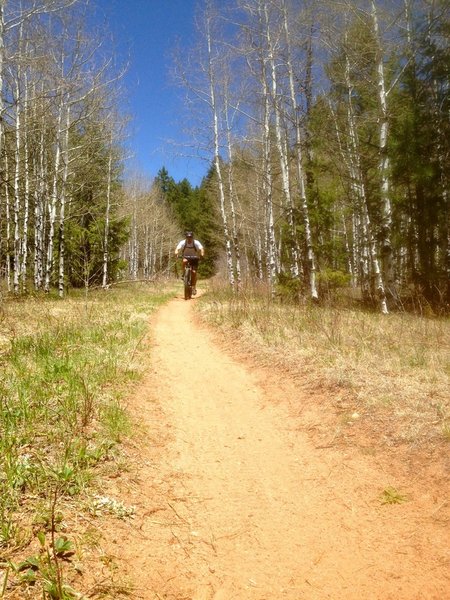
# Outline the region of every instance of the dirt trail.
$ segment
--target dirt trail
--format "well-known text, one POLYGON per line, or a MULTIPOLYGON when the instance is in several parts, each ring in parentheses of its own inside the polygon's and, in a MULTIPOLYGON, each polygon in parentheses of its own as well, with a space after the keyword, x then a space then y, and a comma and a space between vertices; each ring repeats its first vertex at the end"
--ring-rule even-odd
MULTIPOLYGON (((293 419, 291 408, 302 402, 301 393, 287 381, 268 381, 222 351, 205 328, 197 324, 191 303, 176 299, 160 310, 154 322, 152 372, 130 405, 148 432, 145 447, 136 447, 129 452, 139 463, 132 482, 118 481, 116 491, 126 502, 136 505, 136 517, 132 523, 119 523, 114 532, 115 555, 135 587, 132 597, 145 599, 238 600, 319 599, 442 600, 449 598, 447 521, 441 516, 446 504, 446 490, 428 491, 409 483, 410 502, 382 507, 378 495, 387 485, 397 483, 380 462, 359 452, 328 447, 316 447, 310 435, 303 430, 301 416, 293 419)), ((316 418, 321 418, 319 405, 316 418)))

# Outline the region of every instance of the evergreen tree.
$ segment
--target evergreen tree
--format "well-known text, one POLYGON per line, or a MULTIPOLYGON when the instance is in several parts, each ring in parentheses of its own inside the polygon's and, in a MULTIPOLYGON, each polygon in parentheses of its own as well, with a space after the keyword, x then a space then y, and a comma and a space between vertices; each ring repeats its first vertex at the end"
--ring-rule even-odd
POLYGON ((215 263, 219 255, 218 238, 218 221, 210 186, 212 175, 212 171, 205 177, 199 186, 193 188, 188 180, 184 179, 177 183, 169 174, 164 166, 158 173, 155 179, 155 183, 162 193, 165 201, 171 209, 180 229, 180 237, 187 230, 193 231, 196 238, 200 240, 205 248, 205 258, 200 264, 199 271, 202 276, 211 276, 215 271, 215 263))
MULTIPOLYGON (((66 257, 69 285, 76 287, 101 284, 102 276, 104 241, 106 196, 108 183, 104 176, 108 169, 109 152, 95 124, 79 134, 77 142, 80 147, 84 147, 84 151, 79 160, 72 184, 72 200, 68 208, 66 235, 66 257)), ((120 180, 121 166, 117 151, 113 166, 111 187, 114 200, 111 210, 108 238, 109 257, 108 266, 108 280, 114 280, 120 267, 119 251, 128 238, 129 232, 128 218, 118 214, 119 200, 122 184, 120 180)))
POLYGON ((450 27, 447 21, 439 18, 427 19, 422 15, 410 23, 406 46, 405 57, 408 61, 395 102, 394 126, 392 147, 394 175, 397 194, 397 210, 396 219, 399 226, 397 243, 404 249, 402 254, 408 258, 402 266, 405 271, 404 279, 413 283, 416 290, 429 302, 435 304, 450 300, 449 231, 449 214, 448 185, 450 174, 450 130, 448 116, 450 105, 448 90, 450 56, 448 46, 444 42, 450 34, 450 27))

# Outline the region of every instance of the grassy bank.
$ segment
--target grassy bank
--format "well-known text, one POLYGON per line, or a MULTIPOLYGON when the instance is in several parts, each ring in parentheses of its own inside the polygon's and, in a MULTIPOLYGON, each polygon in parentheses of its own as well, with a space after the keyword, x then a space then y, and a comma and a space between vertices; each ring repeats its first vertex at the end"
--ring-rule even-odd
POLYGON ((406 314, 383 315, 375 313, 312 305, 286 304, 268 301, 267 296, 248 291, 237 297, 231 297, 221 284, 210 285, 210 292, 201 299, 200 311, 209 322, 235 336, 240 346, 256 354, 260 360, 289 369, 293 377, 301 377, 311 390, 319 389, 339 403, 343 421, 351 421, 354 414, 370 426, 380 442, 388 445, 407 444, 424 447, 438 445, 450 440, 450 321, 436 318, 432 319, 406 314))
POLYGON ((69 515, 77 504, 87 506, 96 490, 101 488, 101 474, 118 468, 120 438, 131 430, 122 401, 149 364, 149 346, 146 338, 149 314, 168 297, 167 293, 146 285, 88 293, 72 293, 65 301, 47 296, 6 301, 1 307, 0 332, 0 598, 66 598, 79 597, 65 584, 64 559, 73 554, 75 547, 71 535, 69 515), (30 547, 34 554, 26 558, 30 547))

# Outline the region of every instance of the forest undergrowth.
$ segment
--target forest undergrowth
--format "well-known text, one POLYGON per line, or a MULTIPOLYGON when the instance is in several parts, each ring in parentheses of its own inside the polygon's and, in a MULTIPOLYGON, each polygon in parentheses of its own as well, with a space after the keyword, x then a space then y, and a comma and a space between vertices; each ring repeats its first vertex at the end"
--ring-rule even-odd
POLYGON ((63 600, 79 597, 72 584, 82 567, 83 542, 76 524, 82 514, 94 519, 104 511, 125 515, 127 509, 113 499, 102 496, 102 478, 124 467, 119 441, 133 429, 123 401, 148 366, 148 353, 144 354, 149 314, 171 295, 155 287, 135 285, 106 291, 72 292, 64 301, 48 295, 5 301, 0 307, 0 566, 0 598, 53 598, 63 600))
POLYGON ((345 308, 340 305, 284 302, 270 299, 265 290, 245 289, 238 295, 232 296, 218 280, 210 282, 209 293, 202 297, 199 310, 205 320, 237 339, 237 347, 254 355, 258 361, 285 369, 310 389, 324 392, 338 414, 343 427, 358 425, 380 445, 393 448, 400 446, 430 451, 444 447, 450 442, 450 320, 445 318, 432 318, 406 313, 393 313, 386 315, 357 308, 345 308))

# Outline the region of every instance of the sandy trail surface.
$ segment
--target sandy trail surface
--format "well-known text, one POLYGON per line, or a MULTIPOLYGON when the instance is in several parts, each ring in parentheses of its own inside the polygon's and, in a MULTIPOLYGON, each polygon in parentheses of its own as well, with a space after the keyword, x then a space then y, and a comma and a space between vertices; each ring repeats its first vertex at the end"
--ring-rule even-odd
POLYGON ((307 425, 301 408, 306 394, 282 374, 251 368, 221 346, 195 316, 192 303, 177 298, 161 309, 152 322, 152 371, 129 404, 142 428, 143 436, 128 449, 133 468, 114 483, 114 491, 125 503, 136 506, 135 519, 118 522, 111 532, 105 531, 113 555, 130 586, 132 599, 246 600, 387 599, 403 600, 443 600, 450 597, 448 535, 447 489, 432 490, 409 477, 401 482, 380 457, 362 454, 357 448, 317 444, 309 426, 314 419, 320 422, 322 407, 308 401, 307 425), (409 494, 407 503, 382 506, 379 498, 386 485, 399 485, 409 494))

